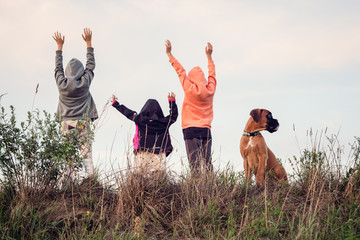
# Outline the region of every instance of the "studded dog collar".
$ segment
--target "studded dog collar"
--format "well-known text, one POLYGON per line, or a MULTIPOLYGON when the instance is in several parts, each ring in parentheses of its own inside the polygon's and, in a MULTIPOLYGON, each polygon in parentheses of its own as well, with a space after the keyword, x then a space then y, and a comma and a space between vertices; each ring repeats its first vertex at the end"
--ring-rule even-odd
POLYGON ((251 133, 244 131, 243 130, 243 135, 250 136, 256 136, 260 134, 260 131, 255 132, 251 133))

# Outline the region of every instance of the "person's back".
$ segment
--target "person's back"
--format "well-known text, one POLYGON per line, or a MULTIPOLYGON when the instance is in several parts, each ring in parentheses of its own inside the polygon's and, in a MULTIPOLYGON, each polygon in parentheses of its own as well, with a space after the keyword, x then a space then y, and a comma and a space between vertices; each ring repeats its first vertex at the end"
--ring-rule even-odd
POLYGON ((208 60, 208 79, 206 79, 204 74, 200 67, 194 67, 187 75, 185 70, 179 62, 174 57, 171 52, 172 47, 170 41, 166 41, 166 52, 172 65, 177 73, 185 95, 182 110, 182 126, 187 153, 192 171, 198 171, 204 161, 206 169, 212 169, 211 158, 211 145, 212 141, 211 130, 211 123, 213 119, 213 99, 216 88, 215 66, 211 56, 212 54, 212 46, 209 42, 205 50, 208 60))
POLYGON ((178 113, 177 110, 177 106, 174 98, 171 102, 169 99, 170 109, 170 114, 165 117, 159 104, 157 100, 153 99, 149 99, 145 104, 139 113, 135 118, 134 121, 138 128, 139 132, 139 150, 147 151, 159 154, 157 153, 165 152, 167 156, 172 151, 173 147, 172 147, 169 135, 169 127, 176 121, 178 113))
MULTIPOLYGON (((211 129, 211 123, 213 119, 213 99, 216 87, 216 83, 215 74, 210 74, 207 81, 203 72, 200 67, 194 67, 188 74, 188 79, 192 84, 187 86, 184 83, 183 85, 185 96, 183 104, 182 113, 182 128, 185 129, 189 127, 205 127, 211 129)), ((214 72, 214 67, 213 63, 209 64, 209 68, 214 72)), ((174 67, 178 67, 177 66, 176 60, 172 59, 171 62, 174 63, 174 67)))
POLYGON ((84 70, 83 64, 76 58, 71 59, 67 65, 64 73, 63 67, 62 46, 60 50, 56 51, 56 58, 55 77, 59 92, 59 102, 57 112, 58 117, 63 120, 75 120, 85 118, 89 118, 93 120, 97 119, 98 116, 95 104, 91 94, 89 90, 94 76, 93 70, 95 69, 94 50, 91 45, 91 33, 84 35, 89 38, 87 41, 84 39, 87 43, 87 58, 86 67, 84 70))
POLYGON ((94 50, 91 43, 92 33, 90 29, 85 28, 82 36, 87 45, 87 54, 86 69, 78 59, 74 58, 69 61, 64 72, 62 50, 65 38, 65 36, 62 37, 60 32, 56 32, 53 37, 56 42, 58 47, 56 52, 55 65, 55 78, 59 93, 59 101, 57 111, 57 117, 62 121, 62 125, 61 129, 64 134, 74 130, 79 130, 80 136, 84 141, 85 143, 82 147, 81 154, 84 158, 85 171, 88 175, 92 175, 94 171, 94 168, 92 160, 92 132, 90 126, 90 122, 98 118, 98 116, 95 104, 89 89, 94 76, 93 71, 95 67, 94 50))
POLYGON ((152 171, 165 168, 165 158, 172 152, 173 148, 170 137, 169 130, 170 126, 177 120, 178 112, 177 106, 175 100, 175 96, 172 92, 168 97, 170 113, 168 116, 164 116, 161 108, 156 99, 148 99, 139 113, 136 112, 119 103, 113 94, 113 101, 112 106, 115 108, 125 116, 136 124, 136 128, 135 135, 133 139, 135 159, 134 158, 135 168, 144 169, 145 167, 147 171, 152 171))

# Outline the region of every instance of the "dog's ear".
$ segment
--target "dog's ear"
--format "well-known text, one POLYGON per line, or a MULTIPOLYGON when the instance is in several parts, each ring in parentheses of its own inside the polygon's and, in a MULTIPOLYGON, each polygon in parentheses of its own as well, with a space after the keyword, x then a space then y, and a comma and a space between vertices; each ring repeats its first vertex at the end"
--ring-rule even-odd
POLYGON ((250 115, 254 120, 257 124, 258 123, 260 119, 260 114, 261 116, 262 109, 253 109, 250 113, 250 115))

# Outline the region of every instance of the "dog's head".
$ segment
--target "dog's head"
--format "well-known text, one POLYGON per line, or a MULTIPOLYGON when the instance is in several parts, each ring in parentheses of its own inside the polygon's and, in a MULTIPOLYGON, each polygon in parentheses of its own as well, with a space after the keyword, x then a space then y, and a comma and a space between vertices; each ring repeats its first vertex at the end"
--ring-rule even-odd
POLYGON ((260 127, 265 129, 271 133, 272 133, 278 130, 279 126, 278 120, 273 118, 271 112, 265 109, 253 109, 250 113, 250 115, 253 119, 260 127))

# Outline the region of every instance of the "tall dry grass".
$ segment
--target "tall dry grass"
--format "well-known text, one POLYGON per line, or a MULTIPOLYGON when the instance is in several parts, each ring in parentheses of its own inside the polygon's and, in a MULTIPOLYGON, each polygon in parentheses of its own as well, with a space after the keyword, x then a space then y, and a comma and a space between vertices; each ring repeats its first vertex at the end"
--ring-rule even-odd
MULTIPOLYGON (((304 149, 301 154, 289 160, 293 168, 288 183, 277 182, 271 174, 267 174, 264 184, 260 187, 246 183, 243 172, 235 172, 230 167, 219 169, 193 177, 189 174, 177 175, 169 170, 156 172, 152 174, 136 171, 130 168, 119 172, 114 172, 107 176, 100 175, 84 179, 75 177, 65 188, 60 183, 60 173, 65 167, 62 162, 53 167, 60 172, 45 171, 39 162, 49 164, 55 155, 47 154, 39 154, 29 155, 29 151, 19 151, 14 147, 15 154, 7 156, 10 144, 0 143, 1 151, 2 171, 0 195, 0 234, 3 239, 355 239, 360 238, 359 159, 360 139, 356 138, 351 147, 347 166, 343 164, 343 147, 338 141, 336 136, 324 137, 310 135, 312 143, 309 149, 304 149), (34 164, 29 172, 29 161, 34 164), (46 179, 41 174, 48 174, 46 179), (40 165, 40 170, 35 167, 40 165)), ((7 130, 0 125, 1 140, 8 139, 9 128, 16 125, 6 125, 7 130)), ((45 146, 68 149, 68 145, 45 145, 43 153, 49 153, 45 146)), ((33 146, 37 146, 36 141, 50 138, 31 138, 33 146)), ((50 126, 55 132, 56 126, 50 126)), ((59 157, 65 151, 59 151, 59 157)))
POLYGON ((179 179, 165 172, 148 175, 136 173, 130 170, 117 175, 118 187, 108 186, 97 179, 87 179, 73 182, 70 189, 49 191, 42 195, 33 194, 37 191, 19 192, 10 199, 6 192, 1 191, 1 234, 9 238, 24 239, 146 239, 331 239, 358 238, 360 233, 359 202, 357 198, 344 198, 347 180, 343 179, 336 179, 315 167, 304 182, 292 181, 288 184, 276 182, 272 176, 268 175, 263 186, 248 186, 244 181, 244 176, 229 169, 216 171, 197 178, 182 175, 179 179))

